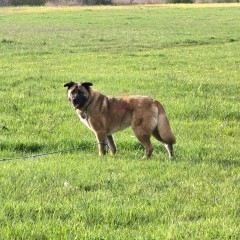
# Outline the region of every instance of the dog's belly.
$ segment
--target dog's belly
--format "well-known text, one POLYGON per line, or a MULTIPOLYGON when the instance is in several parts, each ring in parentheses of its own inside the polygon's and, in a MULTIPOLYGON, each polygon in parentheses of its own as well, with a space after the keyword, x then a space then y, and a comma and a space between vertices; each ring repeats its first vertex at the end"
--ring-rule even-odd
POLYGON ((130 125, 130 124, 127 125, 117 126, 113 128, 109 129, 108 128, 107 134, 110 135, 115 133, 119 131, 121 131, 131 126, 130 125))
POLYGON ((110 135, 116 133, 116 132, 121 131, 131 126, 131 118, 132 117, 128 116, 126 117, 125 118, 125 119, 119 122, 118 121, 109 123, 107 127, 107 133, 110 135))

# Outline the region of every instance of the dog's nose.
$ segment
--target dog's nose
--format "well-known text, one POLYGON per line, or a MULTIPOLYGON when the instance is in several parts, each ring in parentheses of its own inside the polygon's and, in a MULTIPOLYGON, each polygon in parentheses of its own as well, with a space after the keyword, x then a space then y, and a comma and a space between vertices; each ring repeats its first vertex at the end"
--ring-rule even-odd
POLYGON ((73 103, 77 103, 77 98, 75 97, 73 97, 72 100, 73 103))

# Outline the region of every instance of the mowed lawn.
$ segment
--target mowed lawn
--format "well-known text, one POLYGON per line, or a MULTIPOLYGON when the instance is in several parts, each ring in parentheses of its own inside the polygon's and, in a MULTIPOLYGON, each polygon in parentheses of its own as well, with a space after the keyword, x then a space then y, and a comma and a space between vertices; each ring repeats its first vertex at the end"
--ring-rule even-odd
POLYGON ((0 197, 0 239, 189 239, 240 239, 240 66, 240 4, 205 5, 154 5, 122 7, 36 7, 0 8, 0 197), (175 159, 169 160, 163 146, 153 139, 154 151, 151 159, 142 161, 143 150, 130 129, 114 134, 118 149, 117 156, 98 157, 95 136, 79 120, 66 98, 66 90, 62 87, 68 81, 89 81, 97 89, 108 95, 147 95, 157 99, 164 105, 177 139, 175 159), (47 153, 81 146, 79 150, 53 154, 44 157, 3 161, 3 159, 47 153))

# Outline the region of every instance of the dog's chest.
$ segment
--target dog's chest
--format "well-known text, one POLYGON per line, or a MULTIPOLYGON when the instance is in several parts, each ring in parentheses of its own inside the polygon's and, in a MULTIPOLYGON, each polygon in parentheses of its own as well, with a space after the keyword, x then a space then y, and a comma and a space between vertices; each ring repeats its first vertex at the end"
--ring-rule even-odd
POLYGON ((89 119, 87 118, 89 118, 87 114, 88 113, 81 113, 83 114, 78 114, 79 117, 82 123, 86 126, 91 130, 92 130, 92 128, 89 122, 89 119))
POLYGON ((85 127, 86 125, 91 131, 92 129, 87 119, 82 118, 81 116, 80 119, 83 124, 84 122, 85 127))

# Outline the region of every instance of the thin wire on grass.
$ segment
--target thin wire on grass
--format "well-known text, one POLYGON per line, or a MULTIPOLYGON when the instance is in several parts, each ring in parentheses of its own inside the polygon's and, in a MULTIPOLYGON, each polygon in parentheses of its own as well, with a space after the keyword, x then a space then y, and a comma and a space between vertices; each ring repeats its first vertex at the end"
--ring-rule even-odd
POLYGON ((83 149, 89 147, 89 146, 93 146, 101 144, 105 145, 109 148, 108 144, 104 142, 100 142, 98 143, 97 143, 89 145, 81 146, 77 147, 64 150, 55 151, 46 153, 42 153, 34 155, 28 155, 19 157, 7 158, 0 159, 0 162, 16 160, 25 159, 33 158, 32 159, 41 157, 55 154, 60 153, 64 153, 77 150, 79 149, 83 149))

